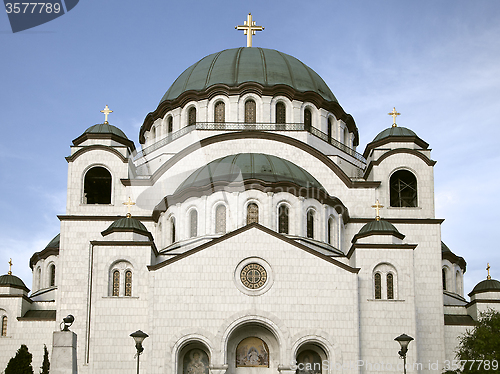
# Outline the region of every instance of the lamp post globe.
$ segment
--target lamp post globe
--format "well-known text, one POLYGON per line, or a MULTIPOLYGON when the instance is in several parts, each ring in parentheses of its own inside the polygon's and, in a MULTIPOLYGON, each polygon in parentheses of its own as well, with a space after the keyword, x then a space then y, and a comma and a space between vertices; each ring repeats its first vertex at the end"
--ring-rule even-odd
POLYGON ((144 350, 142 343, 148 336, 148 335, 140 330, 137 330, 137 331, 129 335, 134 339, 137 352, 136 357, 137 355, 137 374, 139 374, 139 357, 144 350))
POLYGON ((398 353, 400 357, 400 358, 404 360, 404 374, 406 374, 406 355, 408 351, 408 346, 411 341, 415 339, 405 334, 401 334, 401 335, 395 338, 394 340, 398 342, 400 345, 401 349, 398 353))

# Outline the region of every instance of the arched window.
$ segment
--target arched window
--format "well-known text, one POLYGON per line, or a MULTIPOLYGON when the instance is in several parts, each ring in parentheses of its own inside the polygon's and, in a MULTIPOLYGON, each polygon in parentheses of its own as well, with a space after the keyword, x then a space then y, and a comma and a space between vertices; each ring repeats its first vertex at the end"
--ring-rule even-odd
POLYGON ((170 220, 171 228, 171 243, 175 243, 176 239, 176 229, 175 218, 173 217, 172 216, 170 220))
POLYGON ((407 170, 399 170, 392 175, 390 179, 390 203, 391 207, 417 207, 417 182, 416 178, 413 173, 407 170))
POLYGON ((132 271, 128 270, 125 273, 125 296, 132 296, 132 271))
POLYGON ((330 217, 328 221, 328 229, 327 238, 328 244, 332 245, 334 244, 335 226, 335 221, 333 217, 330 217))
POLYGON ((225 103, 222 101, 220 101, 215 104, 214 113, 214 122, 217 123, 224 123, 225 121, 225 103))
POLYGON ((256 104, 254 100, 250 99, 245 102, 245 123, 256 123, 256 104))
POLYGON ((312 350, 308 349, 303 351, 299 353, 296 360, 297 364, 296 374, 322 374, 322 360, 319 354, 312 350))
POLYGON ((55 271, 56 269, 54 264, 53 264, 49 266, 50 280, 50 287, 56 286, 55 285, 55 281, 56 273, 55 271))
POLYGON ((349 132, 347 128, 344 128, 344 143, 346 146, 350 146, 349 136, 349 132))
POLYGON ((393 277, 392 273, 388 273, 387 276, 387 299, 394 299, 394 292, 393 277))
POLYGON ((381 299, 381 275, 380 273, 376 273, 374 277, 375 295, 375 299, 381 299))
POLYGON ((328 142, 332 142, 331 141, 333 134, 333 127, 331 118, 328 118, 328 122, 327 127, 328 125, 327 132, 328 142))
POLYGON ((460 295, 461 295, 462 291, 462 277, 460 271, 457 270, 456 275, 456 293, 460 295))
POLYGON ((190 213, 190 237, 196 237, 198 233, 198 214, 196 210, 194 208, 190 213))
POLYGON ((167 120, 167 135, 171 135, 171 134, 173 131, 173 117, 171 116, 169 116, 167 120))
POLYGON ((182 360, 182 374, 209 374, 209 359, 207 354, 201 349, 196 348, 190 350, 186 352, 182 360))
POLYGON ((188 126, 195 125, 196 123, 196 109, 195 107, 191 107, 189 110, 188 115, 188 126))
POLYGON ((279 206, 278 211, 278 232, 280 233, 289 234, 289 207, 284 204, 283 204, 279 206))
POLYGON ((112 296, 119 296, 120 284, 120 272, 117 270, 116 269, 113 273, 112 278, 112 296))
POLYGON ((37 271, 37 290, 40 290, 42 287, 42 281, 41 268, 38 268, 37 271))
POLYGON ((310 109, 308 108, 307 107, 304 111, 304 128, 305 130, 309 130, 312 126, 312 114, 310 109))
POLYGON ((155 142, 156 136, 156 130, 155 126, 152 126, 150 131, 151 137, 152 138, 150 138, 152 142, 155 142))
POLYGON ((3 316, 2 319, 2 323, 1 336, 7 336, 7 324, 8 320, 7 316, 3 316))
POLYGON ((111 204, 111 175, 109 171, 103 167, 94 167, 86 172, 84 183, 84 204, 111 204))
POLYGON ((312 209, 307 212, 307 226, 306 233, 307 237, 313 239, 314 237, 314 212, 312 209))
POLYGON ((443 290, 446 290, 447 288, 446 279, 447 273, 446 275, 446 270, 444 267, 442 270, 442 280, 443 290))
POLYGON ((284 103, 282 102, 278 102, 276 105, 276 124, 285 124, 286 122, 286 107, 284 103))
POLYGON ((257 204, 255 203, 249 203, 247 207, 247 225, 256 222, 254 223, 258 223, 259 221, 259 209, 257 204))
POLYGON ((220 233, 225 234, 226 232, 226 209, 225 205, 220 204, 222 205, 217 206, 216 211, 216 221, 215 219, 216 225, 216 233, 220 233))

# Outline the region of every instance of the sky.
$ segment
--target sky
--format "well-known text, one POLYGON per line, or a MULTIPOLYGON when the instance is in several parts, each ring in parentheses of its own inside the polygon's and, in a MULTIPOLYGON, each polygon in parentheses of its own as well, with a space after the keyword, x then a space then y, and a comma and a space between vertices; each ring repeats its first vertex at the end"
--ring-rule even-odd
POLYGON ((500 1, 435 0, 263 1, 166 1, 80 0, 79 4, 67 14, 41 26, 13 34, 6 13, 0 12, 0 203, 0 274, 7 273, 9 257, 13 259, 13 272, 31 288, 32 280, 29 259, 34 252, 41 251, 59 231, 61 225, 56 215, 65 213, 67 178, 67 163, 71 142, 92 125, 103 122, 101 111, 107 104, 113 112, 109 118, 110 123, 122 129, 139 149, 139 129, 147 113, 154 110, 167 89, 186 68, 207 55, 224 49, 245 46, 247 38, 233 27, 243 23, 248 13, 265 29, 254 37, 254 46, 280 50, 299 59, 316 71, 327 83, 346 112, 353 114, 360 133, 359 153, 381 131, 391 125, 393 119, 386 114, 394 107, 401 113, 397 124, 411 129, 429 144, 436 164, 434 169, 436 217, 446 219, 442 225, 442 239, 454 253, 465 258, 467 263, 464 285, 466 295, 486 274, 486 264, 490 262, 492 278, 500 279, 500 248, 497 232, 500 228, 499 167, 500 125, 500 1))

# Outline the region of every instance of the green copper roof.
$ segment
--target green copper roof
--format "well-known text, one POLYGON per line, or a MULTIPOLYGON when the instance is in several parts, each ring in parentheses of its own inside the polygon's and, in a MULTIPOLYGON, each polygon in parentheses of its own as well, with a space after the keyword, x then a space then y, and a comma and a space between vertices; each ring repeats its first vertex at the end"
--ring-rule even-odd
POLYGON ((387 129, 386 129, 381 132, 375 137, 373 141, 377 141, 391 136, 400 136, 417 137, 416 133, 409 129, 404 127, 391 127, 387 129))
POLYGON ((337 102, 336 98, 321 77, 310 68, 296 58, 278 51, 264 48, 248 48, 243 48, 228 49, 205 57, 184 71, 176 80, 165 94, 160 102, 177 98, 184 92, 189 90, 202 91, 215 84, 223 84, 233 87, 246 82, 256 82, 266 87, 282 84, 287 85, 301 92, 313 91, 322 96, 325 100, 337 102))
POLYGON ((60 234, 57 234, 49 243, 45 248, 45 249, 52 248, 59 249, 60 243, 60 234))
POLYGON ((123 138, 128 139, 126 135, 118 128, 112 125, 108 124, 97 124, 95 125, 90 127, 86 130, 85 130, 84 134, 113 134, 119 136, 123 138))
POLYGON ((241 153, 220 158, 211 162, 195 171, 177 188, 176 193, 187 188, 194 187, 202 187, 217 182, 239 182, 250 179, 255 179, 270 183, 283 182, 291 182, 305 188, 315 187, 321 189, 325 189, 312 175, 302 168, 287 160, 271 155, 256 153, 241 153))
POLYGON ((146 227, 138 220, 132 217, 125 217, 117 220, 110 225, 106 230, 102 232, 103 237, 104 236, 114 231, 132 231, 146 234, 150 234, 149 233, 146 227))
POLYGON ((14 286, 14 287, 27 289, 29 291, 24 283, 21 279, 16 276, 10 274, 6 274, 1 276, 0 277, 0 286, 14 286))
POLYGON ((476 293, 489 292, 487 291, 496 292, 500 292, 500 282, 496 280, 492 279, 488 279, 490 280, 484 280, 480 282, 477 284, 469 295, 470 296, 476 293))
POLYGON ((441 241, 441 246, 442 252, 451 252, 451 251, 444 242, 441 241))
POLYGON ((382 219, 379 220, 375 220, 368 223, 364 225, 358 233, 358 235, 361 235, 366 234, 372 232, 389 232, 397 234, 400 234, 396 227, 389 222, 382 219))

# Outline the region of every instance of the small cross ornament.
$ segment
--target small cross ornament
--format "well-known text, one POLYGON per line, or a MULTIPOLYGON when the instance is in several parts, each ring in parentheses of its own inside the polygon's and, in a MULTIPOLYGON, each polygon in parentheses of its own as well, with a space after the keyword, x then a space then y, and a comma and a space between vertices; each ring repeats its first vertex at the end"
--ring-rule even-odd
POLYGON ((264 27, 260 26, 257 26, 253 20, 252 21, 252 16, 250 12, 247 17, 247 21, 244 21, 244 25, 241 25, 235 26, 235 29, 244 31, 244 35, 247 35, 247 47, 252 47, 252 36, 255 35, 255 32, 264 30, 264 27))
POLYGON ((384 206, 380 204, 378 198, 376 201, 376 204, 371 206, 371 207, 376 209, 376 220, 379 221, 380 221, 380 209, 384 207, 384 206))
POLYGON ((393 118, 393 122, 392 127, 397 127, 396 121, 396 117, 402 114, 400 113, 398 113, 395 108, 396 107, 394 107, 392 112, 388 113, 389 116, 390 114, 393 118))
POLYGON ((104 113, 105 117, 104 125, 105 124, 109 124, 108 119, 108 115, 113 112, 113 111, 109 109, 108 105, 106 105, 104 109, 99 112, 104 113))
POLYGON ((133 203, 132 201, 130 197, 129 196, 128 201, 124 202, 123 205, 126 205, 128 209, 127 216, 127 218, 130 218, 131 216, 131 206, 135 205, 134 201, 133 203))

